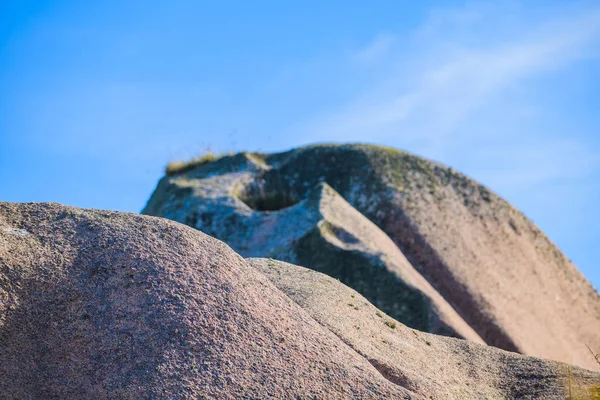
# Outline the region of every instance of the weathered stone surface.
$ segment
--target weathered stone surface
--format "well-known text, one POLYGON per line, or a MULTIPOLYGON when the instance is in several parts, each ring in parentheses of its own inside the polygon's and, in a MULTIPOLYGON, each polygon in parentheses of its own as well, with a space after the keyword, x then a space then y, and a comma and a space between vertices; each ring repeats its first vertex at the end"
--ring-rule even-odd
POLYGON ((600 394, 600 374, 553 361, 524 356, 468 341, 429 334, 408 328, 381 312, 357 292, 326 275, 301 267, 270 259, 247 259, 249 263, 267 276, 270 280, 323 326, 328 328, 345 343, 369 360, 387 379, 429 399, 449 400, 518 399, 569 399, 569 385, 572 398, 591 399, 600 394))
POLYGON ((393 149, 364 145, 318 145, 270 155, 238 154, 162 179, 143 212, 183 222, 227 242, 243 256, 268 256, 296 263, 328 273, 357 289, 385 311, 413 327, 476 340, 478 336, 488 344, 504 349, 567 362, 589 368, 598 368, 585 346, 600 349, 600 296, 576 268, 536 226, 512 206, 484 187, 450 168, 393 149), (347 273, 368 262, 365 270, 382 264, 398 288, 399 295, 394 302, 360 284, 366 280, 347 273), (335 209, 308 199, 326 182, 349 204, 344 215, 355 215, 332 223, 335 209), (440 318, 441 324, 427 324, 436 313, 436 304, 447 304, 451 313, 460 317, 440 318), (362 214, 381 230, 359 228, 359 235, 354 230, 365 225, 356 215, 362 214), (383 231, 398 249, 390 250, 388 240, 369 241, 383 231), (431 307, 413 307, 421 301, 411 293, 423 293, 431 307), (403 307, 416 310, 414 314, 402 312, 403 307), (379 242, 386 242, 383 249, 377 247, 379 242), (324 260, 335 255, 336 262, 324 260), (436 295, 425 287, 425 280, 436 295))
MULTIPOLYGON (((317 183, 305 199, 278 212, 253 212, 239 199, 226 196, 228 184, 234 192, 236 181, 221 174, 213 178, 219 182, 208 190, 225 189, 225 193, 202 193, 202 197, 187 199, 195 204, 183 206, 195 210, 195 216, 190 217, 185 210, 174 210, 177 215, 170 215, 171 219, 179 220, 216 237, 225 238, 230 246, 244 256, 266 256, 305 265, 339 279, 362 293, 381 309, 406 324, 421 330, 484 342, 451 307, 411 265, 390 238, 349 204, 326 183, 317 183)), ((270 195, 257 195, 259 200, 270 195)))
MULTIPOLYGON (((467 341, 423 333, 406 327, 379 311, 357 292, 329 277, 307 269, 267 259, 243 259, 225 244, 198 231, 172 221, 126 213, 80 209, 45 203, 0 203, 0 397, 8 399, 196 399, 207 398, 230 399, 434 399, 565 398, 569 382, 574 396, 581 399, 591 398, 593 388, 600 385, 600 374, 572 367, 569 377, 567 365, 506 352, 467 341)), ((322 192, 332 191, 323 185, 322 192)))
POLYGON ((26 204, 0 203, 0 399, 268 399, 382 398, 417 399, 423 398, 386 379, 365 359, 320 325, 224 243, 188 227, 168 220, 123 213, 79 209, 52 204, 26 204))

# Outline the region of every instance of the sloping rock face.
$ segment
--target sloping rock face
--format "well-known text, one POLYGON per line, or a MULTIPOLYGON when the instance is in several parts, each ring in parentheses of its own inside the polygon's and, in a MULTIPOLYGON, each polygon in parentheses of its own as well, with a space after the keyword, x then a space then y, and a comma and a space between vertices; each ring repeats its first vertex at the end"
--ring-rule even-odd
POLYGON ((347 344, 366 358, 390 380, 430 399, 442 400, 451 399, 563 399, 568 397, 570 368, 571 398, 592 399, 595 394, 600 395, 600 374, 553 361, 529 357, 466 341, 429 334, 407 328, 381 312, 356 291, 325 275, 305 268, 270 259, 248 259, 249 263, 263 273, 278 287, 322 325, 328 328, 347 344))
POLYGON ((0 397, 4 399, 267 399, 383 398, 416 399, 423 398, 386 379, 364 358, 312 318, 225 244, 191 228, 163 219, 113 212, 85 210, 51 204, 26 204, 0 203, 0 397))
POLYGON ((356 289, 373 303, 398 320, 414 328, 487 343, 503 349, 571 363, 589 368, 598 368, 585 345, 600 349, 600 296, 578 270, 534 224, 505 201, 484 187, 450 168, 394 149, 365 145, 318 145, 270 155, 244 153, 228 157, 161 180, 143 213, 165 217, 187 224, 226 242, 244 257, 271 257, 305 266, 325 273, 356 289), (331 196, 322 194, 327 186, 333 189, 331 196))

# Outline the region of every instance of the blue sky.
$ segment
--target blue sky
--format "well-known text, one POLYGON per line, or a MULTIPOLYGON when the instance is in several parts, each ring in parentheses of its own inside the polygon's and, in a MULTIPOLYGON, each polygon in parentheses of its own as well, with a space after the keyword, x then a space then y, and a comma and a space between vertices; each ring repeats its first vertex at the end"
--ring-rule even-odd
POLYGON ((596 286, 600 288, 600 242, 600 27, 600 3, 594 1, 461 2, 457 1, 340 1, 336 2, 230 1, 101 1, 0 1, 0 199, 11 201, 54 201, 77 206, 140 212, 169 160, 189 158, 203 151, 276 151, 314 142, 368 142, 394 146, 445 163, 477 179, 518 207, 546 232, 596 286))

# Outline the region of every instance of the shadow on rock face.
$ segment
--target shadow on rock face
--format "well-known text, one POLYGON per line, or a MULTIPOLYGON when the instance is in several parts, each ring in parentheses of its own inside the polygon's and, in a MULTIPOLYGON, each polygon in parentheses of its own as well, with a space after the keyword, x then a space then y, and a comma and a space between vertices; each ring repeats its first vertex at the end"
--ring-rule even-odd
POLYGON ((278 211, 292 206, 298 203, 300 200, 299 196, 283 180, 275 178, 271 175, 258 179, 247 185, 240 185, 234 192, 235 195, 253 210, 264 212, 265 211, 278 211))

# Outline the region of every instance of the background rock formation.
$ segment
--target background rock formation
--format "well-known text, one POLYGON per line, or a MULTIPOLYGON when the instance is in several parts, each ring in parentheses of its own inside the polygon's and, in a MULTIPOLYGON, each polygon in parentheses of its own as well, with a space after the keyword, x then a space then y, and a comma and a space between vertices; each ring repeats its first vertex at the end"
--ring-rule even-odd
POLYGON ((477 340, 503 349, 572 363, 589 368, 597 368, 586 347, 600 348, 600 296, 578 270, 534 224, 505 201, 484 187, 450 168, 394 149, 365 145, 317 145, 269 155, 244 153, 226 157, 162 179, 143 212, 176 220, 187 224, 225 241, 244 257, 273 257, 327 273, 359 291, 380 308, 407 325, 426 331, 477 340), (332 188, 331 194, 322 194, 332 188))

